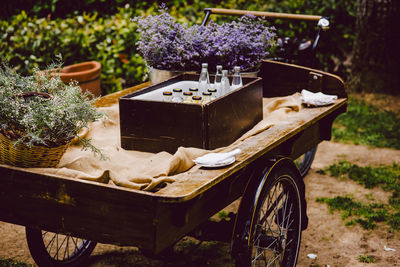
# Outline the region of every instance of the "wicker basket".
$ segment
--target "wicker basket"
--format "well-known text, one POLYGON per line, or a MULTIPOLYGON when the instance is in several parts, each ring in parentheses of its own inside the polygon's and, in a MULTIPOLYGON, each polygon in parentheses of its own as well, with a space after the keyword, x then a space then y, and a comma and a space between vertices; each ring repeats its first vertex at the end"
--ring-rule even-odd
POLYGON ((69 145, 69 143, 58 147, 50 148, 42 146, 36 146, 30 147, 23 144, 14 145, 10 139, 0 133, 0 163, 5 164, 21 167, 56 167, 69 145))

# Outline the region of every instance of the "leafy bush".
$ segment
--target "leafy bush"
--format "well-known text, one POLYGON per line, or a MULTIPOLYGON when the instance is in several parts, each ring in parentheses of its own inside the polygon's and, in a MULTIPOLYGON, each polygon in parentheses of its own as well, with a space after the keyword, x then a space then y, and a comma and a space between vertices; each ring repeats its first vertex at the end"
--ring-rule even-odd
MULTIPOLYGON (((142 82, 146 72, 146 68, 142 58, 138 54, 136 50, 137 33, 134 24, 130 19, 139 15, 153 14, 158 7, 156 1, 134 3, 134 7, 125 6, 130 1, 118 0, 105 4, 104 0, 69 1, 47 0, 29 1, 24 4, 28 13, 23 11, 15 16, 9 17, 17 8, 7 15, 2 17, 8 20, 0 20, 0 58, 6 59, 22 73, 27 74, 32 72, 33 67, 43 68, 50 63, 55 54, 62 54, 65 65, 91 60, 98 60, 102 65, 102 73, 101 78, 103 94, 117 91, 129 86, 142 82), (65 20, 57 16, 65 13, 65 20), (89 13, 82 12, 86 9, 89 13)), ((221 3, 217 1, 188 0, 171 0, 165 2, 170 14, 180 22, 186 22, 190 25, 199 24, 202 20, 204 7, 216 7, 263 11, 313 14, 329 16, 333 26, 322 38, 320 42, 318 56, 321 68, 338 74, 344 77, 346 73, 346 67, 344 63, 351 52, 352 41, 354 37, 353 30, 355 22, 355 1, 335 0, 322 1, 314 0, 272 0, 268 2, 257 0, 251 2, 242 0, 238 1, 228 0, 221 3)), ((315 37, 316 22, 305 22, 281 20, 271 21, 271 25, 276 25, 278 36, 315 37)), ((232 17, 216 15, 211 18, 219 23, 232 20, 232 17)))
MULTIPOLYGON (((352 45, 355 37, 354 33, 357 1, 337 0, 327 0, 323 1, 317 0, 271 0, 266 2, 257 0, 257 1, 249 3, 245 1, 241 2, 240 8, 252 10, 260 10, 289 13, 320 15, 328 17, 331 23, 331 28, 326 32, 322 36, 318 46, 317 55, 319 63, 318 67, 327 71, 334 72, 344 77, 348 72, 348 67, 346 60, 348 60, 352 50, 352 45)), ((274 24, 277 28, 278 32, 278 36, 305 37, 309 37, 314 38, 316 33, 316 22, 305 22, 285 20, 276 20, 274 24)))
POLYGON ((16 70, 25 75, 31 73, 34 67, 44 68, 51 63, 55 55, 61 54, 66 65, 93 60, 99 61, 102 65, 102 71, 101 78, 103 93, 108 93, 120 90, 130 85, 136 84, 141 81, 145 73, 145 67, 141 57, 137 55, 135 46, 136 38, 135 28, 130 19, 135 15, 133 10, 129 7, 120 9, 118 13, 108 18, 101 18, 95 13, 91 15, 87 14, 63 20, 59 19, 53 20, 46 18, 37 19, 28 17, 24 11, 9 21, 0 21, 0 57, 9 62, 16 70))
POLYGON ((4 5, 0 11, 0 18, 5 19, 18 14, 24 11, 31 17, 47 17, 50 13, 53 18, 65 18, 78 15, 84 12, 94 13, 95 12, 101 15, 101 16, 114 14, 118 12, 118 8, 123 7, 127 4, 133 5, 133 9, 146 9, 157 1, 140 1, 118 0, 109 1, 105 0, 13 0, 4 5))

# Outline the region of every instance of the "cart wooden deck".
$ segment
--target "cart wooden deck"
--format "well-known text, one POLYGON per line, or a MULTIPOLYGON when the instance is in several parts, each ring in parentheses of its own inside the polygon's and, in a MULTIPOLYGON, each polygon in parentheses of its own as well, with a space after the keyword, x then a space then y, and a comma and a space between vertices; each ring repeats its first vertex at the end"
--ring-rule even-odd
MULTIPOLYGON (((0 220, 7 222, 76 236, 104 243, 137 246, 157 253, 170 246, 217 212, 224 208, 242 195, 251 176, 252 166, 263 159, 281 155, 295 159, 324 140, 330 140, 333 120, 341 113, 346 110, 347 102, 343 81, 337 76, 303 67, 270 61, 265 61, 260 72, 264 85, 264 96, 288 95, 305 88, 314 91, 321 91, 331 94, 336 94, 340 97, 333 105, 314 108, 305 108, 284 122, 248 139, 239 146, 243 151, 233 165, 219 169, 204 169, 195 167, 177 176, 176 182, 154 193, 130 189, 88 181, 43 175, 20 168, 0 164, 0 220)), ((97 103, 98 107, 117 102, 119 97, 149 85, 143 84, 102 98, 97 103)))

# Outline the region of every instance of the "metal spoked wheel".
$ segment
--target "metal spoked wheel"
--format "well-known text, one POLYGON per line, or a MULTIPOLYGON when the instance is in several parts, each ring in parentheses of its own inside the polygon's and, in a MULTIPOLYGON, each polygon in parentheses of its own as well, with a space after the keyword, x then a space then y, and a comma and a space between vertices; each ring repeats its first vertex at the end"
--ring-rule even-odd
POLYGON ((317 146, 314 147, 295 160, 295 164, 296 164, 299 170, 302 177, 304 178, 307 174, 310 169, 311 166, 315 156, 317 148, 317 146))
POLYGON ((286 174, 278 177, 275 182, 271 185, 263 203, 259 210, 252 227, 250 241, 252 245, 251 266, 294 266, 297 259, 297 254, 299 249, 301 232, 299 206, 300 205, 299 191, 296 184, 290 176, 286 174))
POLYGON ((251 210, 250 219, 245 220, 244 233, 241 238, 244 245, 246 246, 242 246, 236 258, 236 266, 277 266, 292 267, 296 266, 300 246, 303 217, 303 196, 301 186, 302 181, 300 175, 294 166, 288 167, 283 164, 277 168, 273 168, 267 173, 265 177, 256 189, 254 197, 255 201, 251 210))
POLYGON ((97 243, 93 241, 83 239, 66 235, 59 234, 30 228, 26 228, 26 236, 29 249, 32 257, 38 266, 43 266, 47 267, 54 266, 67 266, 72 267, 79 266, 83 266, 86 261, 95 247, 97 243))

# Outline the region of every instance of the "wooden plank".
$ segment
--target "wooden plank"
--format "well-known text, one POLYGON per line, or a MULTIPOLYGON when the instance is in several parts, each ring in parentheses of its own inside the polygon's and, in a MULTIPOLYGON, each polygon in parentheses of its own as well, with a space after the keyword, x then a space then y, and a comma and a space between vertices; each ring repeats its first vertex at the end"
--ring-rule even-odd
POLYGON ((203 124, 204 115, 203 112, 203 106, 175 103, 169 103, 153 101, 143 101, 132 99, 121 99, 120 104, 121 147, 128 150, 136 150, 156 153, 163 151, 174 153, 179 146, 196 147, 205 147, 205 134, 203 124))
POLYGON ((110 243, 122 245, 138 245, 153 248, 155 228, 153 222, 156 203, 149 194, 136 194, 129 190, 123 190, 112 186, 72 179, 66 179, 42 175, 1 165, 0 170, 1 183, 0 192, 0 220, 21 225, 28 225, 34 228, 69 234, 80 237, 105 243, 110 243))
POLYGON ((151 82, 147 82, 131 87, 127 88, 121 91, 116 92, 102 97, 96 100, 95 105, 97 107, 105 107, 118 103, 119 98, 123 96, 137 91, 149 86, 151 82))
POLYGON ((157 211, 157 216, 159 223, 157 228, 155 252, 160 252, 169 245, 173 244, 181 238, 193 230, 200 224, 227 206, 242 195, 247 183, 251 176, 252 170, 249 168, 244 168, 215 186, 212 190, 208 190, 185 202, 173 203, 160 202, 157 211))
POLYGON ((323 17, 318 15, 295 14, 286 13, 270 12, 257 11, 237 10, 232 9, 214 8, 207 8, 206 7, 205 12, 209 11, 213 14, 234 15, 241 15, 239 16, 250 14, 255 15, 253 16, 258 16, 270 18, 276 18, 289 19, 302 20, 317 21, 323 17))
POLYGON ((242 151, 234 164, 226 168, 212 170, 200 168, 197 166, 193 167, 189 172, 176 176, 177 179, 173 185, 162 189, 154 194, 166 197, 163 201, 180 202, 187 201, 208 190, 220 182, 262 156, 275 149, 283 143, 319 121, 323 118, 336 110, 341 110, 346 107, 347 99, 338 99, 334 105, 315 108, 306 108, 297 113, 292 115, 289 119, 281 124, 276 125, 265 131, 255 136, 249 138, 238 146, 242 151))

